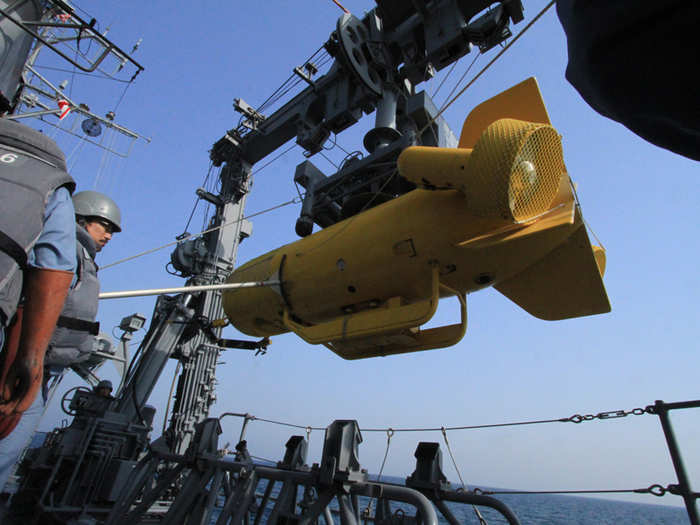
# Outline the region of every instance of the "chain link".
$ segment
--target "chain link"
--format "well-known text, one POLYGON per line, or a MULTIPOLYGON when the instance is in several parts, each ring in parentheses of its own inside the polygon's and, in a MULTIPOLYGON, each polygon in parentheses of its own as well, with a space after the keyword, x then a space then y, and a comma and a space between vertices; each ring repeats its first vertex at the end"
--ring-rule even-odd
POLYGON ((643 493, 647 493, 659 497, 663 496, 668 493, 673 495, 682 496, 688 495, 696 499, 700 498, 700 493, 690 492, 684 493, 680 485, 676 484, 670 484, 665 487, 659 484, 654 484, 649 487, 645 489, 640 489, 634 492, 643 493))
POLYGON ((597 419, 602 420, 620 418, 630 415, 635 415, 654 414, 653 406, 648 406, 645 408, 635 408, 628 411, 622 410, 618 410, 603 412, 594 415, 592 414, 580 415, 582 414, 576 414, 568 418, 563 419, 564 422, 580 423, 584 421, 591 421, 597 419))

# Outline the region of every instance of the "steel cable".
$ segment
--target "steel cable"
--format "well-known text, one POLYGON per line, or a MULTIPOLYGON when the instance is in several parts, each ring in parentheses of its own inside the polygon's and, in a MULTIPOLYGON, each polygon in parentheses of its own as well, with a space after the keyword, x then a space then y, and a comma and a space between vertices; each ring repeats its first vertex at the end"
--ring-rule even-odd
MULTIPOLYGON (((441 430, 443 437, 445 443, 449 454, 456 472, 460 480, 463 490, 468 490, 467 486, 464 481, 461 474, 460 470, 458 467, 452 451, 447 437, 447 433, 445 427, 442 427, 441 430)), ((478 508, 474 505, 471 505, 479 521, 480 525, 487 525, 486 521, 481 514, 478 508)))
MULTIPOLYGON (((472 491, 474 494, 493 495, 518 495, 539 494, 543 495, 548 494, 602 494, 625 493, 648 494, 660 497, 668 493, 675 494, 678 492, 676 485, 668 485, 665 487, 659 484, 653 484, 648 487, 635 489, 596 489, 574 490, 553 490, 531 491, 501 490, 484 490, 476 488, 472 491)), ((691 496, 698 498, 700 494, 694 492, 691 496)))
MULTIPOLYGON (((381 477, 383 472, 388 455, 391 443, 391 438, 393 437, 394 433, 393 429, 390 428, 386 430, 387 436, 387 443, 385 453, 380 468, 377 478, 377 482, 381 482, 381 477)), ((368 517, 371 515, 372 507, 375 497, 370 498, 366 507, 363 512, 364 516, 368 517)))
MULTIPOLYGON (((567 417, 538 420, 531 420, 512 422, 491 424, 431 427, 415 428, 397 428, 393 427, 381 428, 360 428, 361 432, 379 432, 386 433, 390 431, 393 433, 402 432, 443 432, 459 430, 468 430, 537 424, 558 422, 563 423, 573 423, 577 424, 586 421, 615 419, 633 415, 655 414, 654 406, 651 405, 644 408, 636 408, 629 410, 619 410, 599 412, 596 414, 587 414, 585 415, 577 414, 567 417)), ((241 417, 245 416, 252 420, 262 421, 273 424, 303 429, 310 428, 314 430, 325 430, 326 427, 317 427, 302 425, 270 419, 260 418, 247 414, 236 414, 226 413, 229 415, 237 415, 241 417)))
POLYGON ((444 113, 468 88, 472 86, 481 75, 494 64, 524 33, 531 28, 533 24, 539 20, 544 14, 548 10, 556 3, 556 0, 552 0, 506 45, 505 45, 489 63, 485 65, 465 87, 451 100, 443 106, 433 118, 429 120, 423 128, 419 131, 418 135, 420 135, 430 126, 434 123, 436 119, 444 113))
POLYGON ((456 60, 452 65, 449 70, 443 78, 436 89, 435 89, 431 95, 431 99, 432 97, 434 99, 438 92, 439 92, 443 85, 450 76, 458 64, 460 60, 456 60))
POLYGON ((469 73, 477 61, 481 56, 479 52, 474 58, 462 75, 458 81, 454 86, 449 93, 445 98, 443 105, 447 104, 454 93, 458 88, 465 78, 469 73))
POLYGON ((183 242, 195 237, 226 227, 230 226, 244 220, 270 212, 291 204, 299 203, 299 198, 296 197, 288 201, 246 216, 241 219, 237 219, 209 229, 196 233, 187 236, 160 246, 147 250, 100 267, 101 270, 115 266, 155 252, 183 242))

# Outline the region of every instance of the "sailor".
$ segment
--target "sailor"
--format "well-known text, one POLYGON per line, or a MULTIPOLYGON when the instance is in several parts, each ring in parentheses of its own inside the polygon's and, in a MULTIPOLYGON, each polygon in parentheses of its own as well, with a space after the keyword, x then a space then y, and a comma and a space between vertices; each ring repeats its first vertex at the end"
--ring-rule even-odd
POLYGON ((42 417, 50 388, 59 381, 67 367, 87 360, 92 354, 100 324, 95 321, 98 305, 99 284, 94 257, 111 239, 113 233, 121 231, 121 213, 115 202, 104 194, 92 191, 84 191, 73 195, 75 217, 73 225, 77 241, 73 247, 76 264, 76 278, 72 284, 50 340, 44 361, 42 391, 18 422, 13 432, 5 439, 0 440, 0 492, 8 479, 18 458, 29 443, 42 417))
POLYGON ((121 214, 119 208, 113 200, 104 194, 93 191, 83 191, 73 195, 73 204, 75 209, 77 248, 77 282, 72 286, 57 324, 57 328, 52 337, 46 354, 45 365, 60 372, 64 368, 87 360, 92 355, 95 338, 99 332, 99 323, 95 322, 98 306, 99 283, 97 273, 98 269, 94 258, 112 238, 112 234, 121 231, 121 214))
POLYGON ((0 349, 0 438, 8 433, 22 413, 31 406, 41 386, 44 354, 74 275, 76 265, 74 211, 70 196, 76 184, 66 171, 65 157, 53 141, 37 131, 8 119, 0 118, 0 349))
POLYGON ((111 393, 113 389, 112 383, 108 380, 101 380, 94 389, 94 393, 98 396, 109 399, 114 399, 111 393))

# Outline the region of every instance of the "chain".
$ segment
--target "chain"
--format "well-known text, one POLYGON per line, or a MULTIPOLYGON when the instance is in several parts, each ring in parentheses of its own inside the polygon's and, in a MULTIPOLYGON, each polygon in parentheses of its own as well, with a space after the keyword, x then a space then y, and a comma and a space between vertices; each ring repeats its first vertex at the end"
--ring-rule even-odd
POLYGON ((588 414, 584 415, 576 414, 564 420, 564 421, 578 424, 584 421, 591 421, 597 419, 602 420, 620 418, 630 415, 634 415, 655 414, 655 410, 653 406, 648 406, 645 408, 635 408, 629 411, 621 410, 602 412, 594 415, 592 414, 588 414))

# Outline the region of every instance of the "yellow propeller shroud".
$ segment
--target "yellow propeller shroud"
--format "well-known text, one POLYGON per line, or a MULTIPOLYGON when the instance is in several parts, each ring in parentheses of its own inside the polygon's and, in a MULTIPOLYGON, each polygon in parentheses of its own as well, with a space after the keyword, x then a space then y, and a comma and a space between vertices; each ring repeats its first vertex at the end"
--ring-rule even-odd
POLYGON ((465 120, 458 148, 409 147, 400 154, 397 167, 402 176, 418 185, 417 189, 259 257, 236 269, 226 281, 230 283, 280 279, 281 286, 224 291, 223 303, 226 314, 236 328, 249 336, 264 337, 292 331, 310 344, 322 344, 346 360, 448 347, 460 341, 467 329, 466 294, 491 286, 533 315, 544 320, 557 320, 609 312, 610 306, 602 280, 605 264, 604 249, 591 246, 564 162, 560 137, 551 124, 535 78, 530 78, 477 106, 465 120), (440 298, 455 296, 462 306, 460 322, 427 330, 420 327, 433 317, 440 298))

